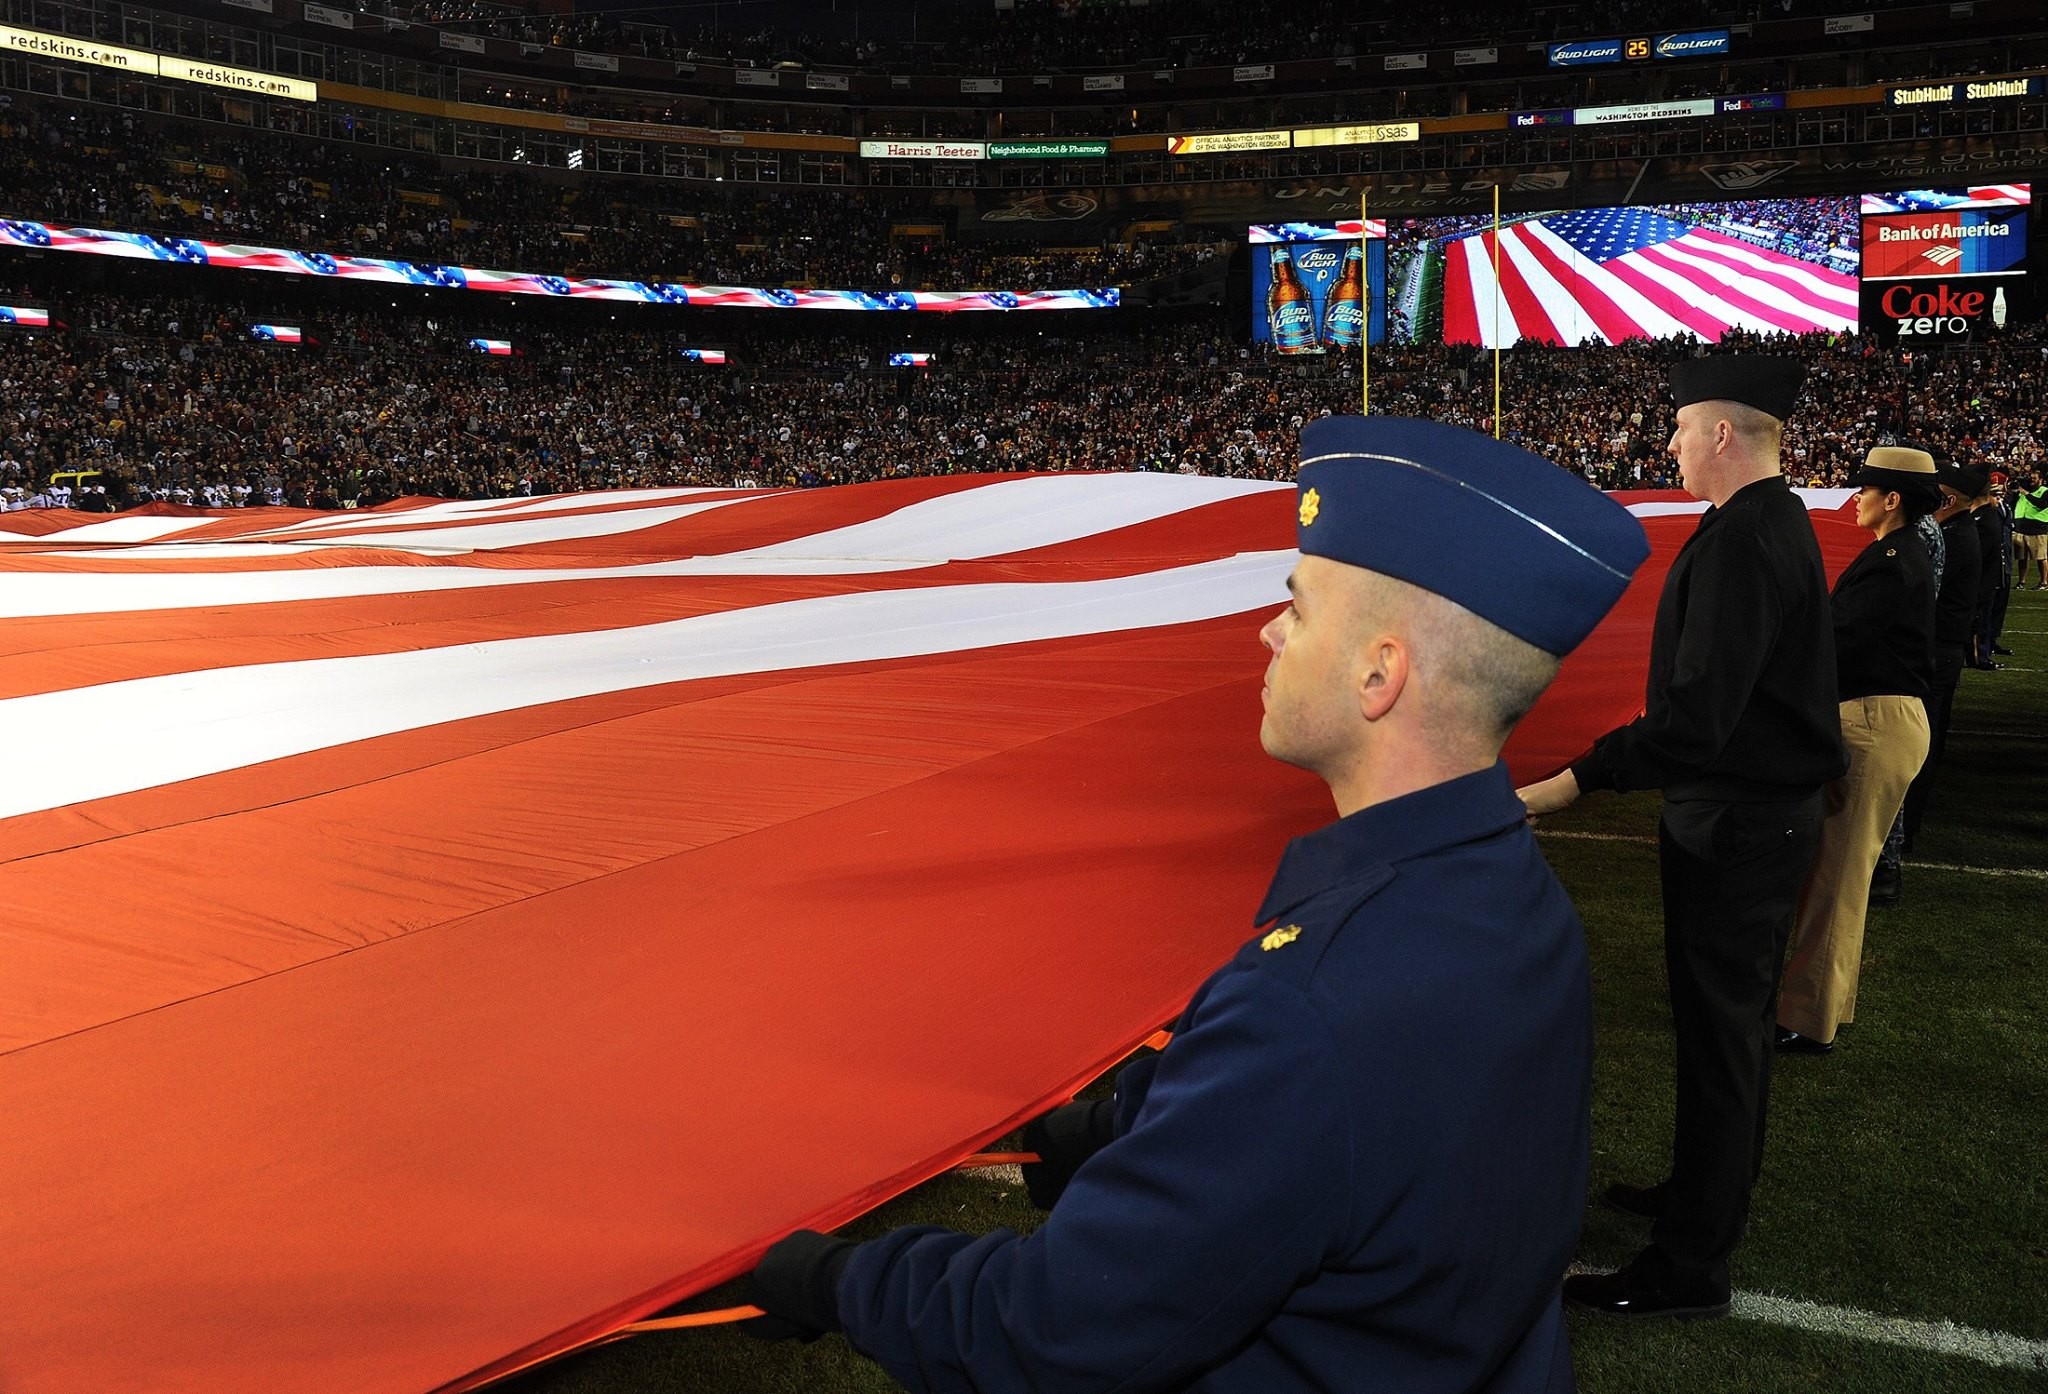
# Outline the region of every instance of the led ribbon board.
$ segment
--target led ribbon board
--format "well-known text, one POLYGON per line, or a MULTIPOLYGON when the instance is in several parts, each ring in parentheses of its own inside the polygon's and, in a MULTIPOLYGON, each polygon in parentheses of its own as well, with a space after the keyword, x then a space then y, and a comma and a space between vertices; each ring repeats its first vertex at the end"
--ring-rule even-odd
POLYGON ((1062 290, 925 292, 729 287, 666 282, 588 279, 380 259, 89 228, 56 226, 30 221, 0 220, 0 246, 362 281, 381 284, 683 306, 818 310, 955 312, 1029 310, 1100 310, 1120 305, 1120 291, 1114 287, 1062 290))

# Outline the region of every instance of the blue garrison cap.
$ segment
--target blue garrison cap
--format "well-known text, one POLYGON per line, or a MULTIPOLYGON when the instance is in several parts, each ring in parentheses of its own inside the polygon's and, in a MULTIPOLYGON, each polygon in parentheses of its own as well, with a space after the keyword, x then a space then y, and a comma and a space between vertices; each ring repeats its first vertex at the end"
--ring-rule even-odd
POLYGON ((1300 551, 1382 573, 1438 594, 1548 653, 1562 657, 1584 639, 1617 601, 1650 549, 1643 528, 1627 510, 1574 475, 1523 449, 1461 427, 1413 418, 1340 416, 1318 420, 1304 429, 1298 485, 1298 544, 1300 551))

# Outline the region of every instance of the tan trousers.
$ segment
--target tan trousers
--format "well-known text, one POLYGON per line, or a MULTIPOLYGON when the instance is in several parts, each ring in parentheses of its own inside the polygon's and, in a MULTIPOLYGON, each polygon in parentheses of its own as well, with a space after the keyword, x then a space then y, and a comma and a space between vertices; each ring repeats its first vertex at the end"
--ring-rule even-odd
POLYGON ((1850 769, 1825 790, 1825 819, 1814 864, 1801 895, 1777 1012, 1778 1024, 1817 1041, 1831 1042, 1839 1024, 1853 1021, 1871 878, 1882 846, 1912 780, 1927 756, 1931 736, 1925 706, 1918 697, 1877 696, 1843 701, 1838 708, 1850 769))

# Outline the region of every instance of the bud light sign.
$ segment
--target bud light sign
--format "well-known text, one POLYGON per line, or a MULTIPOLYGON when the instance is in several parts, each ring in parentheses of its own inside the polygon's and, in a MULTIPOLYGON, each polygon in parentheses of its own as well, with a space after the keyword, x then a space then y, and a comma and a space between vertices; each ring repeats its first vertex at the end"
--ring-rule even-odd
POLYGON ((1655 56, 1661 59, 1727 55, 1730 47, 1730 31, 1724 29, 1667 34, 1658 36, 1654 44, 1655 56))
POLYGON ((1548 61, 1550 66, 1569 66, 1620 62, 1623 57, 1624 40, 1612 38, 1553 44, 1548 47, 1548 61))
POLYGON ((1333 241, 1304 239, 1299 241, 1273 241, 1253 245, 1253 341, 1272 344, 1283 355, 1356 350, 1369 334, 1372 344, 1383 340, 1385 327, 1383 239, 1333 241))

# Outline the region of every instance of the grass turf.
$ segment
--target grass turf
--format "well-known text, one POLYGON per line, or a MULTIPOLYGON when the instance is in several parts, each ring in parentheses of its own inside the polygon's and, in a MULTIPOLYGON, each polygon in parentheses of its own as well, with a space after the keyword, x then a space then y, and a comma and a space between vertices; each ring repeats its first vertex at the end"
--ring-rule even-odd
MULTIPOLYGON (((2040 987, 2048 977, 2048 880, 1935 869, 1934 864, 2043 871, 2048 819, 2040 774, 2048 738, 2048 590, 2013 594, 2004 672, 1965 672, 1946 761, 1898 908, 1871 910, 1857 1013, 1832 1057, 1783 1059, 1774 1082, 1768 1161, 1734 1277, 1742 1290, 2048 1340, 2048 1000, 2040 987)), ((1547 836, 1543 848, 1582 910, 1593 956, 1598 1037, 1595 1069, 1593 1186, 1656 1179, 1667 1164, 1672 1084, 1654 848, 1644 843, 1547 836)), ((1625 1323, 1573 1313, 1571 1323, 1580 1387, 1592 1394, 1699 1394, 1866 1389, 1895 1394, 2048 1391, 2048 1370, 2013 1368, 1734 1318, 1712 1323, 1625 1323)), ((624 1394, 628 1391, 719 1391, 723 1394, 865 1394, 897 1387, 835 1336, 808 1345, 759 1343, 727 1327, 642 1336, 566 1359, 498 1387, 519 1394, 624 1394)), ((898 1198, 843 1232, 862 1238, 905 1223, 1028 1230, 1038 1219, 1016 1184, 951 1175, 898 1198)), ((1656 796, 1591 797, 1546 830, 1649 840, 1656 829, 1656 796)), ((1643 1226, 1595 1206, 1588 1210, 1581 1259, 1600 1267, 1625 1261, 1643 1241, 1643 1226)), ((741 1302, 736 1283, 691 1302, 693 1309, 741 1302)))

